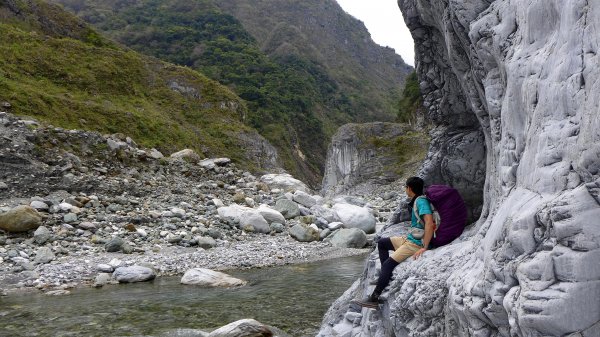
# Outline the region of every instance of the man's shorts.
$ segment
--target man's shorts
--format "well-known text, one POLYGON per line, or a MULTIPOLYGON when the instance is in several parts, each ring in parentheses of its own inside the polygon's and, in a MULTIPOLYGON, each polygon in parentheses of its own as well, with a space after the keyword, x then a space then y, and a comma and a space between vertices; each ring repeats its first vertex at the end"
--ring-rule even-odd
POLYGON ((390 241, 391 241, 394 248, 394 252, 389 256, 394 260, 399 263, 410 257, 420 249, 423 248, 422 247, 407 240, 405 236, 398 237, 390 237, 390 241))

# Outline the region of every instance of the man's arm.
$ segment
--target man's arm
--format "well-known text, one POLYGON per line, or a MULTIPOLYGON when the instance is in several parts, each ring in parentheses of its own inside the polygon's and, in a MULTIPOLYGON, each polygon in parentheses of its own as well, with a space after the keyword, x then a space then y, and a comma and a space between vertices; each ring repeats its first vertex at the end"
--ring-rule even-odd
POLYGON ((423 238, 422 237, 423 248, 420 249, 413 255, 413 259, 417 259, 426 251, 431 239, 432 239, 434 231, 434 226, 433 215, 431 214, 425 214, 423 216, 425 223, 425 232, 423 238))

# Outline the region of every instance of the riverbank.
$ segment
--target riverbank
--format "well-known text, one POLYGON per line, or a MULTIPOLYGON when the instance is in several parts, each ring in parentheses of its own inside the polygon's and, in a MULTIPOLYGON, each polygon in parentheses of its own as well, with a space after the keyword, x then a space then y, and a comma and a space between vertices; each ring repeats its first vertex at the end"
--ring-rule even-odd
MULTIPOLYGON (((200 161, 197 154, 184 151, 166 157, 154 149, 142 149, 132 140, 121 135, 107 135, 77 130, 67 130, 45 126, 4 113, 0 115, 0 134, 4 143, 0 148, 0 214, 21 205, 33 208, 42 216, 35 230, 20 232, 0 232, 0 293, 35 289, 49 291, 94 284, 97 276, 121 266, 140 265, 152 268, 157 275, 180 275, 190 268, 201 267, 219 270, 254 268, 305 262, 361 254, 369 250, 333 247, 325 238, 335 232, 327 227, 337 219, 330 209, 334 202, 311 194, 306 186, 290 177, 279 179, 263 179, 239 168, 227 158, 200 161), (225 206, 238 206, 256 213, 261 206, 265 220, 242 225, 237 217, 222 216, 218 211, 225 206), (292 227, 306 229, 310 235, 310 224, 324 241, 301 242, 290 236, 292 227), (308 190, 299 197, 290 192, 308 190), (284 207, 276 205, 283 200, 284 207)), ((379 223, 385 223, 397 193, 378 190, 376 194, 362 198, 348 198, 343 201, 365 207, 379 223)), ((105 278, 99 285, 116 281, 105 278)))
POLYGON ((248 234, 245 238, 235 242, 222 241, 220 246, 209 249, 182 247, 178 246, 156 247, 150 248, 143 252, 130 254, 116 253, 83 253, 77 256, 64 256, 46 264, 41 264, 30 270, 16 271, 4 263, 0 272, 0 289, 6 294, 18 292, 40 290, 52 294, 56 290, 65 290, 76 287, 93 286, 96 276, 100 273, 98 266, 103 265, 124 266, 139 265, 152 268, 158 276, 168 276, 181 275, 191 268, 205 268, 224 271, 257 268, 306 263, 329 259, 366 254, 371 248, 359 249, 334 247, 325 242, 300 243, 286 234, 271 236, 255 234, 248 234))
POLYGON ((365 255, 352 257, 266 268, 230 271, 232 276, 247 281, 246 286, 230 288, 207 288, 180 284, 180 277, 161 277, 149 282, 111 286, 95 289, 87 287, 71 289, 69 296, 49 296, 42 292, 9 295, 1 298, 0 324, 3 328, 0 336, 151 336, 161 337, 206 336, 217 328, 245 319, 253 319, 267 326, 275 336, 286 337, 315 336, 318 332, 323 316, 329 307, 363 272, 365 255), (48 310, 48 308, 60 308, 60 310, 48 310))

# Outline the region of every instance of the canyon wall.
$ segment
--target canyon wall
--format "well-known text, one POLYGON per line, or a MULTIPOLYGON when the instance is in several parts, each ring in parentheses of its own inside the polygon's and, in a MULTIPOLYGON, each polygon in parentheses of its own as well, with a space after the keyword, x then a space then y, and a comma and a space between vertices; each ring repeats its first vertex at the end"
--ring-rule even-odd
MULTIPOLYGON (((600 336, 600 176, 599 59, 597 54, 600 40, 600 2, 581 0, 400 0, 399 5, 415 40, 416 66, 429 116, 438 126, 422 173, 429 179, 454 179, 465 185, 485 172, 481 217, 460 239, 450 245, 425 253, 422 259, 402 263, 397 268, 380 310, 358 309, 348 304, 348 299, 370 293, 378 262, 374 252, 370 258, 364 276, 334 304, 324 319, 321 335, 370 336, 600 336), (444 177, 445 167, 464 167, 464 176, 444 177), (471 138, 461 151, 451 145, 451 133, 461 139, 471 138), (485 165, 477 166, 468 156, 485 153, 485 165), (454 150, 455 156, 442 155, 448 150, 454 150)), ((403 231, 388 223, 383 236, 403 231)))
MULTIPOLYGON (((422 132, 414 131, 412 127, 406 124, 377 122, 375 123, 347 124, 340 127, 332 138, 328 151, 321 191, 324 196, 330 197, 342 194, 369 194, 381 186, 388 184, 418 169, 425 156, 430 138, 422 132)), ((401 189, 397 193, 404 193, 401 189)))

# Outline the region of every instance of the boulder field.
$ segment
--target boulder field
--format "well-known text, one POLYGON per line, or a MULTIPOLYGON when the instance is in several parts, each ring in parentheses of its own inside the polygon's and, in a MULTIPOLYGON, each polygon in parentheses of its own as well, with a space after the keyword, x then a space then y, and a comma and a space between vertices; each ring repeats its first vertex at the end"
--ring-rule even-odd
POLYGON ((220 270, 278 265, 360 254, 372 239, 376 223, 383 224, 396 201, 391 197, 384 200, 380 197, 325 199, 313 193, 305 184, 284 173, 257 176, 239 169, 227 158, 201 159, 189 151, 178 151, 172 156, 165 156, 159 150, 142 148, 131 139, 121 135, 102 135, 91 132, 55 128, 1 112, 0 134, 16 146, 0 148, 1 183, 0 198, 0 288, 4 291, 32 288, 48 291, 65 289, 84 284, 102 286, 109 283, 145 281, 163 275, 180 275, 195 268, 220 270), (353 236, 337 235, 349 227, 356 230, 353 236))

